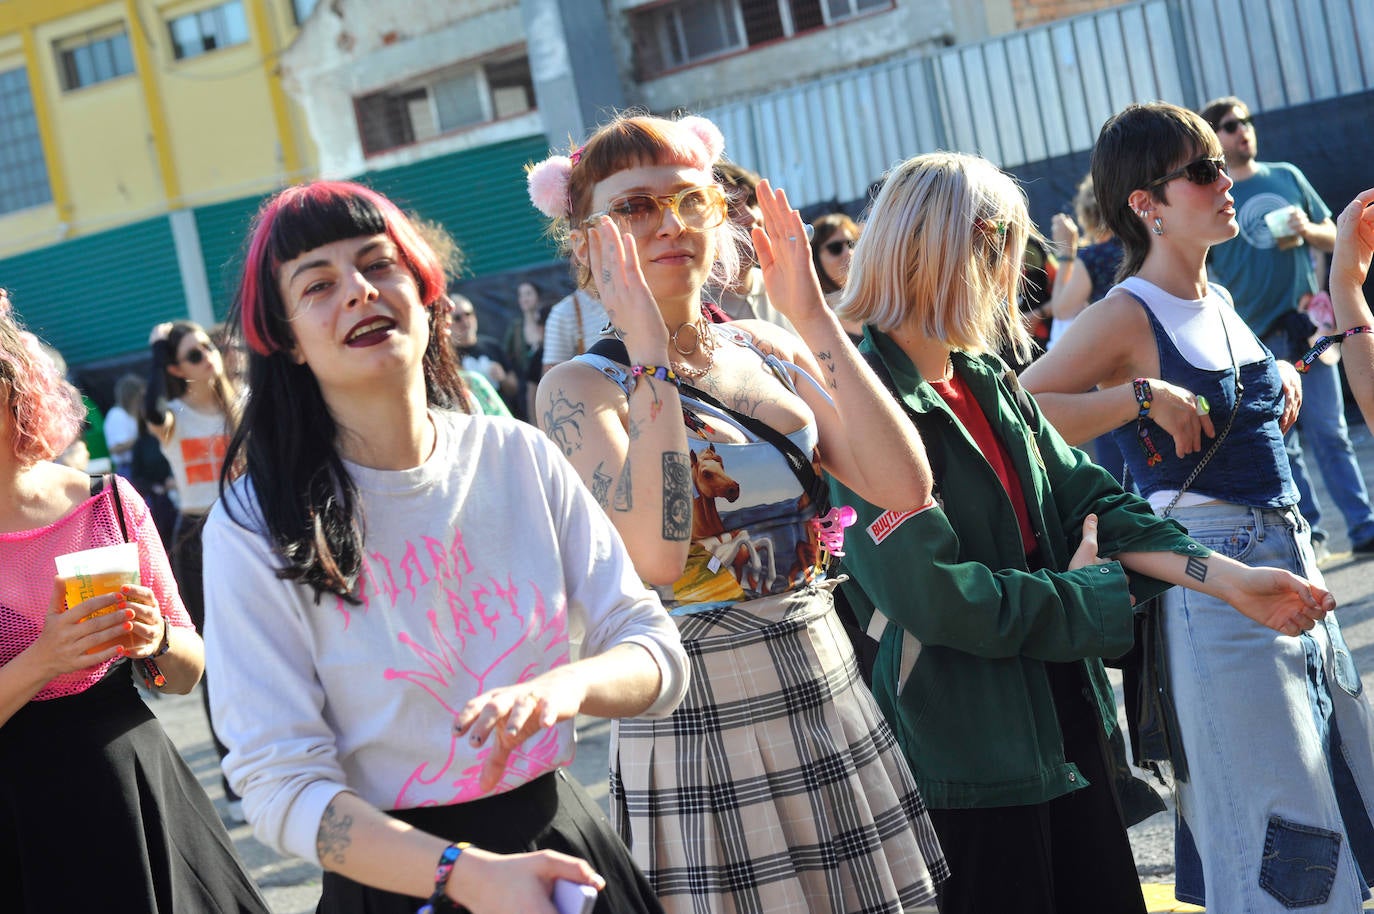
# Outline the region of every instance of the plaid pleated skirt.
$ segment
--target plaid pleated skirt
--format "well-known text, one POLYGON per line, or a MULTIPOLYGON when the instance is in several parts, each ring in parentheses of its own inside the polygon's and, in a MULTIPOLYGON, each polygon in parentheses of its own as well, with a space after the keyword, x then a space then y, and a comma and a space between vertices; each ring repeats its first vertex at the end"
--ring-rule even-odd
POLYGON ((785 594, 675 617, 691 662, 692 687, 682 705, 666 720, 620 720, 612 730, 610 786, 611 818, 669 914, 783 914, 797 912, 892 914, 931 902, 948 869, 916 784, 875 701, 861 681, 852 648, 833 609, 830 581, 785 594))

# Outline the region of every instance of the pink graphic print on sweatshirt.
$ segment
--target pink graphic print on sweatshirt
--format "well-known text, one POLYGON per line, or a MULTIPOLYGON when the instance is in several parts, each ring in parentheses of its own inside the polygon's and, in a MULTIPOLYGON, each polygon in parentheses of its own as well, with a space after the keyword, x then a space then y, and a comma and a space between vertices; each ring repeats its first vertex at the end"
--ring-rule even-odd
MULTIPOLYGON (((401 631, 396 638, 414 654, 418 665, 411 669, 387 668, 384 680, 421 688, 451 720, 470 699, 497 687, 521 683, 568 662, 567 616, 562 600, 551 606, 534 582, 518 585, 507 571, 504 580, 476 568, 458 531, 448 548, 430 537, 421 537, 420 547, 409 541, 400 559, 371 552, 359 582, 364 614, 374 605, 400 606, 407 619, 429 599, 442 604, 423 609, 427 623, 419 630, 401 631)), ((449 729, 446 755, 417 765, 398 792, 393 808, 454 804, 479 798, 478 774, 485 759, 493 750, 491 741, 475 754, 449 729), (447 799, 433 799, 436 790, 452 790, 447 799)), ((537 734, 511 754, 501 781, 492 793, 508 790, 553 769, 558 763, 565 730, 573 725, 567 722, 537 734)))

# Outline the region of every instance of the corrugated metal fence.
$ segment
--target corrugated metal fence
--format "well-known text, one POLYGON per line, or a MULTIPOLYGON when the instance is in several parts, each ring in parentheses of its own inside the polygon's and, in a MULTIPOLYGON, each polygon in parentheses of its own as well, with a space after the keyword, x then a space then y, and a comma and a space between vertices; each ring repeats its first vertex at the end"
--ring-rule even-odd
POLYGON ((908 156, 940 148, 976 152, 1007 169, 1091 148, 1102 121, 1130 102, 1162 99, 1195 108, 1216 95, 1237 94, 1260 112, 1374 89, 1374 1, 1362 0, 1146 0, 919 57, 891 61, 745 100, 703 108, 724 130, 730 157, 775 179, 799 206, 862 199, 870 183, 892 164, 908 156))

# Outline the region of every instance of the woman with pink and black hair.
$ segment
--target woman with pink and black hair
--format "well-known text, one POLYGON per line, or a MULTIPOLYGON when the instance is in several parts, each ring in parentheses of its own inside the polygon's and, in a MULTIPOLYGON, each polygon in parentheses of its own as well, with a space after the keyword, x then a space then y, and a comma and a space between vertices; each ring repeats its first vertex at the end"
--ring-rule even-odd
POLYGON ((702 289, 709 276, 724 282, 737 276, 738 246, 724 193, 712 175, 725 140, 704 118, 618 116, 570 156, 554 156, 529 170, 529 192, 577 263, 581 286, 600 295, 617 333, 544 376, 537 395, 538 420, 573 463, 625 540, 639 575, 659 589, 690 649, 692 685, 682 706, 670 719, 620 721, 612 733, 612 817, 668 911, 898 912, 931 901, 946 868, 909 770, 858 672, 852 650, 833 608, 826 550, 839 550, 844 517, 826 509, 822 471, 830 471, 896 511, 917 511, 930 499, 929 470, 919 440, 854 349, 822 296, 801 217, 765 180, 756 189, 764 227, 751 233, 769 299, 800 335, 759 319, 712 325, 703 314, 702 289))
POLYGON ((6 912, 47 912, 82 893, 101 899, 90 904, 121 910, 268 912, 203 790, 133 686, 129 662, 158 673, 160 691, 188 693, 202 675, 202 645, 184 609, 149 511, 131 485, 116 475, 97 480, 51 461, 77 436, 86 410, 35 339, 16 323, 7 294, 0 290, 0 601, 0 877, 6 912), (55 578, 55 556, 127 541, 138 544, 140 583, 69 607, 55 578))
POLYGON ((223 493, 204 530, 209 665, 215 677, 214 721, 230 751, 223 765, 261 841, 325 867, 321 912, 403 912, 451 910, 553 914, 552 885, 559 878, 601 890, 594 910, 608 914, 658 911, 652 892, 586 793, 563 773, 574 752, 573 718, 580 713, 612 717, 671 712, 686 689, 686 659, 676 633, 655 597, 636 579, 624 546, 565 461, 538 431, 511 418, 471 415, 449 341, 443 268, 407 217, 383 196, 357 184, 323 181, 284 190, 266 203, 254 223, 235 311, 249 348, 249 395, 226 457, 223 493))

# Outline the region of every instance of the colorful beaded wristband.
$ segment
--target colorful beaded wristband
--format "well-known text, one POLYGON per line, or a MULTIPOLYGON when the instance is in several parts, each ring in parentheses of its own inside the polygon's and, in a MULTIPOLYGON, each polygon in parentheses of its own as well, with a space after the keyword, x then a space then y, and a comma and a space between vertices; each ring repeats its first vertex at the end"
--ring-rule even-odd
POLYGON ((1338 334, 1320 337, 1309 351, 1293 365, 1299 373, 1307 373, 1313 364, 1331 345, 1341 343, 1350 336, 1366 333, 1374 333, 1374 328, 1368 325, 1364 325, 1350 328, 1338 334))
POLYGON ((1162 462, 1163 457, 1152 441, 1146 421, 1152 405, 1152 392, 1148 378, 1135 378, 1132 382, 1134 394, 1139 406, 1136 434, 1147 459, 1147 466, 1154 466, 1162 462))
POLYGON ((1139 405, 1138 420, 1147 417, 1152 405, 1152 390, 1148 378, 1135 378, 1132 382, 1134 395, 1139 405))
POLYGON ((426 903, 417 910, 417 914, 436 914, 439 905, 447 901, 446 889, 448 880, 457 861, 464 851, 471 846, 469 842, 460 842, 447 846, 441 854, 435 873, 435 890, 426 903))
POLYGON ((642 376, 647 376, 670 383, 677 387, 680 383, 678 375, 670 368, 663 366, 633 365, 630 370, 633 377, 638 378, 642 376))

